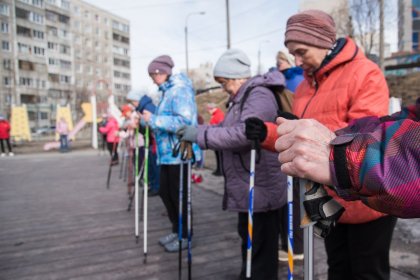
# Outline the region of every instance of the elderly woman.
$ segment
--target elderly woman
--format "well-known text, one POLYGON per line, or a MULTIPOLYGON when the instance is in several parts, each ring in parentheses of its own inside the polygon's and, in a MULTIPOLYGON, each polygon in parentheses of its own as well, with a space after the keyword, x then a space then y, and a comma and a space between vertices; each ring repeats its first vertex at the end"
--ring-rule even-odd
MULTIPOLYGON (((149 74, 154 83, 158 86, 159 90, 162 94, 154 113, 151 112, 145 104, 149 102, 134 102, 140 107, 142 121, 150 126, 156 138, 157 145, 158 163, 160 166, 160 183, 159 194, 165 206, 172 226, 171 232, 159 239, 159 244, 163 246, 167 252, 179 252, 178 227, 178 218, 180 178, 180 165, 184 163, 183 186, 183 222, 187 220, 187 164, 181 161, 180 155, 174 157, 173 150, 179 141, 175 133, 181 127, 187 125, 197 125, 197 110, 192 82, 183 74, 173 74, 172 70, 174 63, 171 57, 167 55, 163 55, 156 58, 149 64, 148 69, 149 74)), ((184 222, 182 230, 182 249, 187 249, 187 223, 184 222)), ((193 147, 196 160, 200 160, 199 147, 195 144, 193 147)))
MULTIPOLYGON (((334 21, 328 14, 317 10, 308 10, 295 15, 288 19, 285 36, 285 44, 291 54, 295 56, 296 64, 304 69, 305 79, 296 90, 293 108, 294 114, 300 118, 313 118, 333 131, 346 127, 353 120, 367 116, 382 116, 388 114, 389 93, 385 78, 376 64, 366 58, 361 49, 349 38, 342 38, 336 39, 336 33, 334 21)), ((393 232, 396 222, 396 218, 374 210, 366 206, 360 201, 346 201, 338 197, 333 190, 327 189, 328 193, 345 207, 345 211, 336 226, 325 239, 328 265, 328 280, 338 279, 342 280, 351 279, 390 279, 389 251, 393 232)), ((267 125, 269 138, 264 138, 264 146, 273 147, 275 139, 272 125, 267 125)), ((344 181, 338 181, 339 185, 347 183, 344 181)))
MULTIPOLYGON (((222 167, 225 178, 225 191, 223 201, 223 209, 238 212, 238 232, 242 240, 242 266, 240 279, 245 279, 248 214, 248 198, 251 143, 246 138, 244 120, 251 116, 258 117, 266 121, 274 121, 278 109, 274 95, 269 88, 271 87, 284 86, 284 78, 279 71, 270 72, 263 76, 258 76, 251 78, 250 62, 244 51, 232 49, 227 51, 220 57, 215 66, 214 73, 215 78, 230 96, 228 109, 224 121, 217 126, 202 125, 197 127, 190 126, 178 131, 183 140, 197 142, 201 148, 221 151, 222 167), (248 94, 248 98, 243 97, 248 94)), ((276 153, 263 150, 255 167, 254 207, 253 226, 252 271, 252 279, 263 279, 268 280, 277 279, 278 257, 278 242, 280 215, 279 209, 286 203, 286 176, 279 172, 280 165, 277 159, 276 153)))

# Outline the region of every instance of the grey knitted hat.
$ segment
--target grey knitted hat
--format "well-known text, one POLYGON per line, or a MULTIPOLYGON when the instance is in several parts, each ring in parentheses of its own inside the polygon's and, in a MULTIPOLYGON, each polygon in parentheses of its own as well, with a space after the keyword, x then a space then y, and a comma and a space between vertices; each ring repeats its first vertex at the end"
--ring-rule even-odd
POLYGON ((247 78, 251 77, 251 71, 250 69, 251 63, 247 55, 242 51, 238 49, 230 49, 223 53, 222 55, 218 60, 214 68, 214 77, 217 77, 233 79, 247 78))

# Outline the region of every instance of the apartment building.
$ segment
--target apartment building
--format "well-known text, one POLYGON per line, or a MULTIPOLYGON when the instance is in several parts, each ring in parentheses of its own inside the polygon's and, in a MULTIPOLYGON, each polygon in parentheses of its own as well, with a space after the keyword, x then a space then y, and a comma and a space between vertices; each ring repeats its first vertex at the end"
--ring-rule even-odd
POLYGON ((57 104, 63 105, 70 104, 74 113, 74 119, 80 117, 80 104, 89 100, 91 94, 96 94, 100 105, 104 107, 107 98, 111 93, 115 96, 117 103, 122 103, 126 94, 131 89, 129 21, 82 1, 54 0, 0 0, 0 19, 1 27, 0 38, 2 46, 0 53, 1 68, 0 107, 0 113, 9 114, 11 104, 27 104, 31 128, 55 124, 55 109, 57 104))

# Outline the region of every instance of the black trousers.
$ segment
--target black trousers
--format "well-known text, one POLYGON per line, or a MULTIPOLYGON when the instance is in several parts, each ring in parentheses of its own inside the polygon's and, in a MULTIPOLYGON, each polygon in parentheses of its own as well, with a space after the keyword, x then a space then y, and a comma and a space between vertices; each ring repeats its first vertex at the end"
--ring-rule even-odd
POLYGON ((5 153, 4 142, 6 142, 9 152, 10 154, 12 151, 12 150, 10 142, 10 138, 6 138, 8 139, 0 139, 1 151, 3 153, 5 153))
MULTIPOLYGON (((170 221, 172 225, 172 232, 178 233, 179 217, 179 193, 180 171, 180 165, 160 165, 160 183, 159 194, 167 211, 168 216, 170 221)), ((187 227, 187 199, 188 191, 187 187, 188 173, 188 165, 184 163, 183 168, 183 192, 182 235, 183 238, 187 238, 188 234, 187 227)), ((193 226, 191 224, 191 235, 193 231, 193 226)), ((191 221, 192 219, 192 210, 191 212, 191 221)))
POLYGON ((112 158, 112 161, 118 161, 119 158, 118 153, 118 142, 115 143, 115 148, 114 146, 114 142, 107 142, 107 147, 110 154, 112 158))
MULTIPOLYGON (((299 199, 300 197, 299 192, 300 192, 298 184, 299 184, 298 180, 293 180, 294 187, 293 188, 293 242, 294 240, 293 249, 293 254, 303 254, 303 229, 300 228, 300 208, 299 199)), ((288 252, 288 206, 287 204, 280 209, 281 213, 280 222, 280 228, 281 250, 288 252)))
POLYGON ((338 224, 325 239, 325 245, 327 253, 328 271, 328 280, 386 280, 390 279, 390 274, 389 253, 393 232, 397 218, 390 216, 386 216, 367 223, 359 224, 338 224))
MULTIPOLYGON (((269 212, 254 213, 253 218, 253 227, 252 256, 251 279, 258 280, 262 279, 267 280, 278 279, 278 241, 280 217, 280 210, 267 211, 269 212)), ((242 240, 241 248, 242 256, 242 265, 240 279, 245 279, 246 265, 247 242, 248 230, 248 213, 238 213, 238 232, 242 240)))

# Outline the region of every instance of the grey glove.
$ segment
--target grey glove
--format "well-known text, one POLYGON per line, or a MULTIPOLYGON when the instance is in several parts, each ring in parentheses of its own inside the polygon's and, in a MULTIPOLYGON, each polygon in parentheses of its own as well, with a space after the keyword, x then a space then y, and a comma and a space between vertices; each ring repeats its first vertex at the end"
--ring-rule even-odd
POLYGON ((184 126, 182 127, 176 131, 176 133, 180 139, 180 141, 194 142, 198 142, 197 141, 198 130, 196 126, 184 126))

